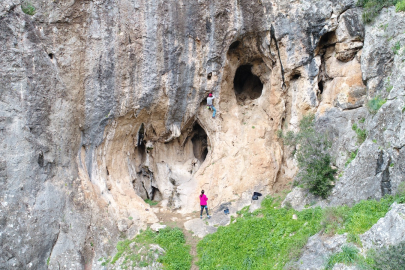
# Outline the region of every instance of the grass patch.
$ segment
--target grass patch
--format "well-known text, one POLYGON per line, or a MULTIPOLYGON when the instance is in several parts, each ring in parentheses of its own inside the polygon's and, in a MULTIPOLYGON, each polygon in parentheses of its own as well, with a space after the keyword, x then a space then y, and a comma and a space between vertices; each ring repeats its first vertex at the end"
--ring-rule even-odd
POLYGON ((361 145, 364 142, 367 136, 367 133, 365 129, 362 129, 357 126, 357 124, 353 124, 352 126, 352 130, 354 130, 357 136, 358 141, 361 145))
POLYGON ((208 235, 198 243, 197 248, 199 259, 198 264, 200 270, 223 269, 283 269, 283 266, 290 260, 296 259, 300 256, 302 247, 306 244, 308 237, 316 233, 321 229, 320 222, 322 215, 322 208, 307 209, 300 212, 290 209, 280 208, 280 203, 271 197, 266 197, 262 203, 262 208, 257 210, 253 213, 249 213, 246 209, 241 210, 239 214, 244 216, 237 218, 237 222, 233 223, 226 227, 220 227, 216 233, 208 235), (292 219, 293 214, 297 215, 298 219, 292 219))
POLYGON ((172 270, 177 270, 190 269, 192 257, 189 253, 191 248, 185 244, 185 239, 182 231, 178 228, 165 228, 156 233, 149 228, 137 235, 134 239, 121 241, 117 245, 117 252, 112 259, 106 258, 102 264, 104 266, 109 264, 114 265, 121 257, 125 258, 120 266, 123 270, 130 266, 135 267, 145 267, 157 261, 163 264, 165 269, 172 270), (165 250, 164 253, 152 248, 150 244, 157 244, 165 250))
POLYGON ((377 96, 372 99, 368 101, 367 106, 370 112, 374 114, 380 109, 382 105, 386 103, 387 100, 385 99, 383 99, 379 96, 377 96))
POLYGON ((28 15, 32 15, 31 16, 35 14, 36 10, 36 9, 30 2, 26 1, 25 1, 21 3, 21 8, 24 13, 28 15))
POLYGON ((405 11, 405 0, 401 0, 403 1, 398 1, 395 6, 396 7, 396 11, 398 12, 403 11, 405 11))
POLYGON ((154 201, 149 199, 145 199, 147 200, 143 200, 151 206, 154 206, 158 204, 159 202, 154 201))
POLYGON ((373 21, 375 17, 377 17, 380 11, 385 7, 387 7, 395 5, 400 1, 398 0, 358 0, 357 5, 362 7, 364 8, 362 16, 362 18, 365 23, 369 23, 373 21))
POLYGON ((398 41, 397 41, 392 48, 394 54, 397 55, 399 51, 401 48, 400 42, 398 41))
POLYGON ((345 164, 346 168, 356 157, 358 152, 358 149, 350 153, 349 157, 345 164))
MULTIPOLYGON (((318 207, 297 211, 291 208, 281 208, 279 200, 267 196, 262 203, 262 207, 251 214, 247 207, 238 212, 237 221, 225 227, 219 227, 216 233, 208 235, 198 243, 197 249, 199 259, 197 263, 200 270, 207 270, 216 269, 220 270, 231 269, 283 269, 288 262, 297 260, 301 254, 301 251, 309 237, 320 231, 326 234, 339 234, 348 233, 348 241, 361 246, 361 242, 358 235, 363 233, 370 229, 380 218, 385 216, 393 202, 405 199, 403 195, 383 197, 380 201, 372 200, 360 202, 352 207, 344 206, 322 209, 318 207), (297 219, 291 218, 295 214, 297 219)), ((360 262, 364 264, 366 260, 357 254, 355 247, 342 247, 342 252, 331 256, 328 261, 331 265, 340 262, 347 263, 360 262)))
POLYGON ((343 246, 341 252, 337 253, 334 254, 329 257, 325 268, 327 270, 333 269, 333 267, 336 263, 353 264, 359 260, 359 254, 358 256, 359 251, 358 249, 352 246, 343 246))

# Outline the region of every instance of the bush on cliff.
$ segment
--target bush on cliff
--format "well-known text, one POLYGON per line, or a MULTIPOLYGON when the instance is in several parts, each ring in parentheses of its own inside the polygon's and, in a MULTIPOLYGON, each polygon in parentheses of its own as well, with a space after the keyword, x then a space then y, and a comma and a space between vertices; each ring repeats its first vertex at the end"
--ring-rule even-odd
POLYGON ((283 139, 285 145, 293 146, 296 150, 293 152, 298 163, 299 171, 296 179, 313 194, 326 198, 329 194, 333 186, 334 176, 336 169, 331 168, 331 156, 329 153, 331 144, 326 134, 315 130, 315 117, 312 113, 303 117, 299 124, 299 131, 296 133, 290 131, 285 135, 279 134, 283 139))
MULTIPOLYGON (((364 8, 362 16, 362 18, 365 23, 369 23, 373 21, 375 17, 377 17, 380 11, 385 7, 393 6, 396 5, 402 1, 398 0, 358 0, 357 5, 364 8)), ((401 10, 402 5, 400 5, 399 9, 397 6, 397 11, 401 10)))

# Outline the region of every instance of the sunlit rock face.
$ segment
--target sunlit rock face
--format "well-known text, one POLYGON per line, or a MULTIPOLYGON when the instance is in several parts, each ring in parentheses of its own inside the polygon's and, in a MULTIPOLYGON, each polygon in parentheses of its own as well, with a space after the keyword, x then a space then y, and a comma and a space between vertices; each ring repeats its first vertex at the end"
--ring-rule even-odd
MULTIPOLYGON (((156 222, 157 218, 144 199, 159 201, 162 208, 185 213, 198 209, 198 195, 201 189, 206 190, 211 208, 228 201, 241 201, 241 207, 250 202, 251 192, 274 193, 289 187, 297 169, 288 149, 284 148, 276 131, 297 130, 299 121, 306 112, 316 113, 320 128, 331 130, 336 166, 344 170, 347 155, 358 147, 352 124, 362 118, 368 118, 364 125, 382 143, 389 143, 394 133, 378 133, 372 128, 392 117, 388 114, 371 116, 364 107, 365 101, 383 88, 382 77, 390 71, 383 59, 386 50, 374 28, 364 28, 360 20, 361 10, 350 0, 328 1, 207 1, 203 0, 187 1, 31 1, 36 8, 35 16, 24 15, 17 0, 5 0, 0 5, 0 103, 0 161, 1 245, 0 264, 6 269, 82 269, 102 269, 99 258, 112 254, 119 237, 132 237, 148 223, 156 222), (216 118, 206 107, 206 96, 212 92, 215 97, 216 118), (364 40, 380 44, 377 52, 366 44, 364 40)), ((401 159, 403 139, 397 137, 382 155, 382 164, 401 159)), ((393 184, 383 192, 393 192, 404 173, 394 167, 390 173, 393 184)), ((351 200, 352 195, 345 193, 347 188, 336 187, 336 204, 351 200)), ((354 171, 343 176, 342 186, 349 185, 358 176, 354 171)), ((360 198, 367 197, 382 183, 373 184, 360 198)), ((361 147, 373 150, 364 157, 378 156, 379 147, 361 147)), ((401 107, 398 99, 392 108, 401 107)), ((401 91, 395 87, 390 96, 401 91)), ((367 179, 381 179, 370 174, 367 179)), ((400 75, 395 75, 395 81, 401 81, 400 75)), ((403 120, 393 118, 398 125, 403 120)))

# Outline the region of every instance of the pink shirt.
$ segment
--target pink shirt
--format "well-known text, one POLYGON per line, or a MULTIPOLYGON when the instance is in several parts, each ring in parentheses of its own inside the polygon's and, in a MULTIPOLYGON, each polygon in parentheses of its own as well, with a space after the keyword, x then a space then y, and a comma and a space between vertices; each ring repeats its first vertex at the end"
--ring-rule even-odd
POLYGON ((208 198, 207 197, 204 193, 201 197, 200 195, 200 205, 204 206, 207 205, 208 198))

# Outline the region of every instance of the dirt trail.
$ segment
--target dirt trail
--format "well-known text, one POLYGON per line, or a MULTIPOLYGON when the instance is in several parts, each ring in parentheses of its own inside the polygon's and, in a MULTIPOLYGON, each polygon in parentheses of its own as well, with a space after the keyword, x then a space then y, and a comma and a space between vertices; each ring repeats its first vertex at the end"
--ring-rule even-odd
POLYGON ((169 227, 176 227, 181 228, 184 234, 186 240, 186 244, 191 246, 190 253, 193 257, 191 270, 199 270, 198 266, 195 264, 197 261, 197 250, 196 246, 201 239, 197 236, 193 236, 193 233, 185 229, 184 224, 187 221, 193 219, 198 218, 198 213, 182 214, 170 212, 169 210, 165 210, 155 206, 150 207, 160 210, 155 212, 155 213, 159 220, 160 224, 166 225, 169 227))

